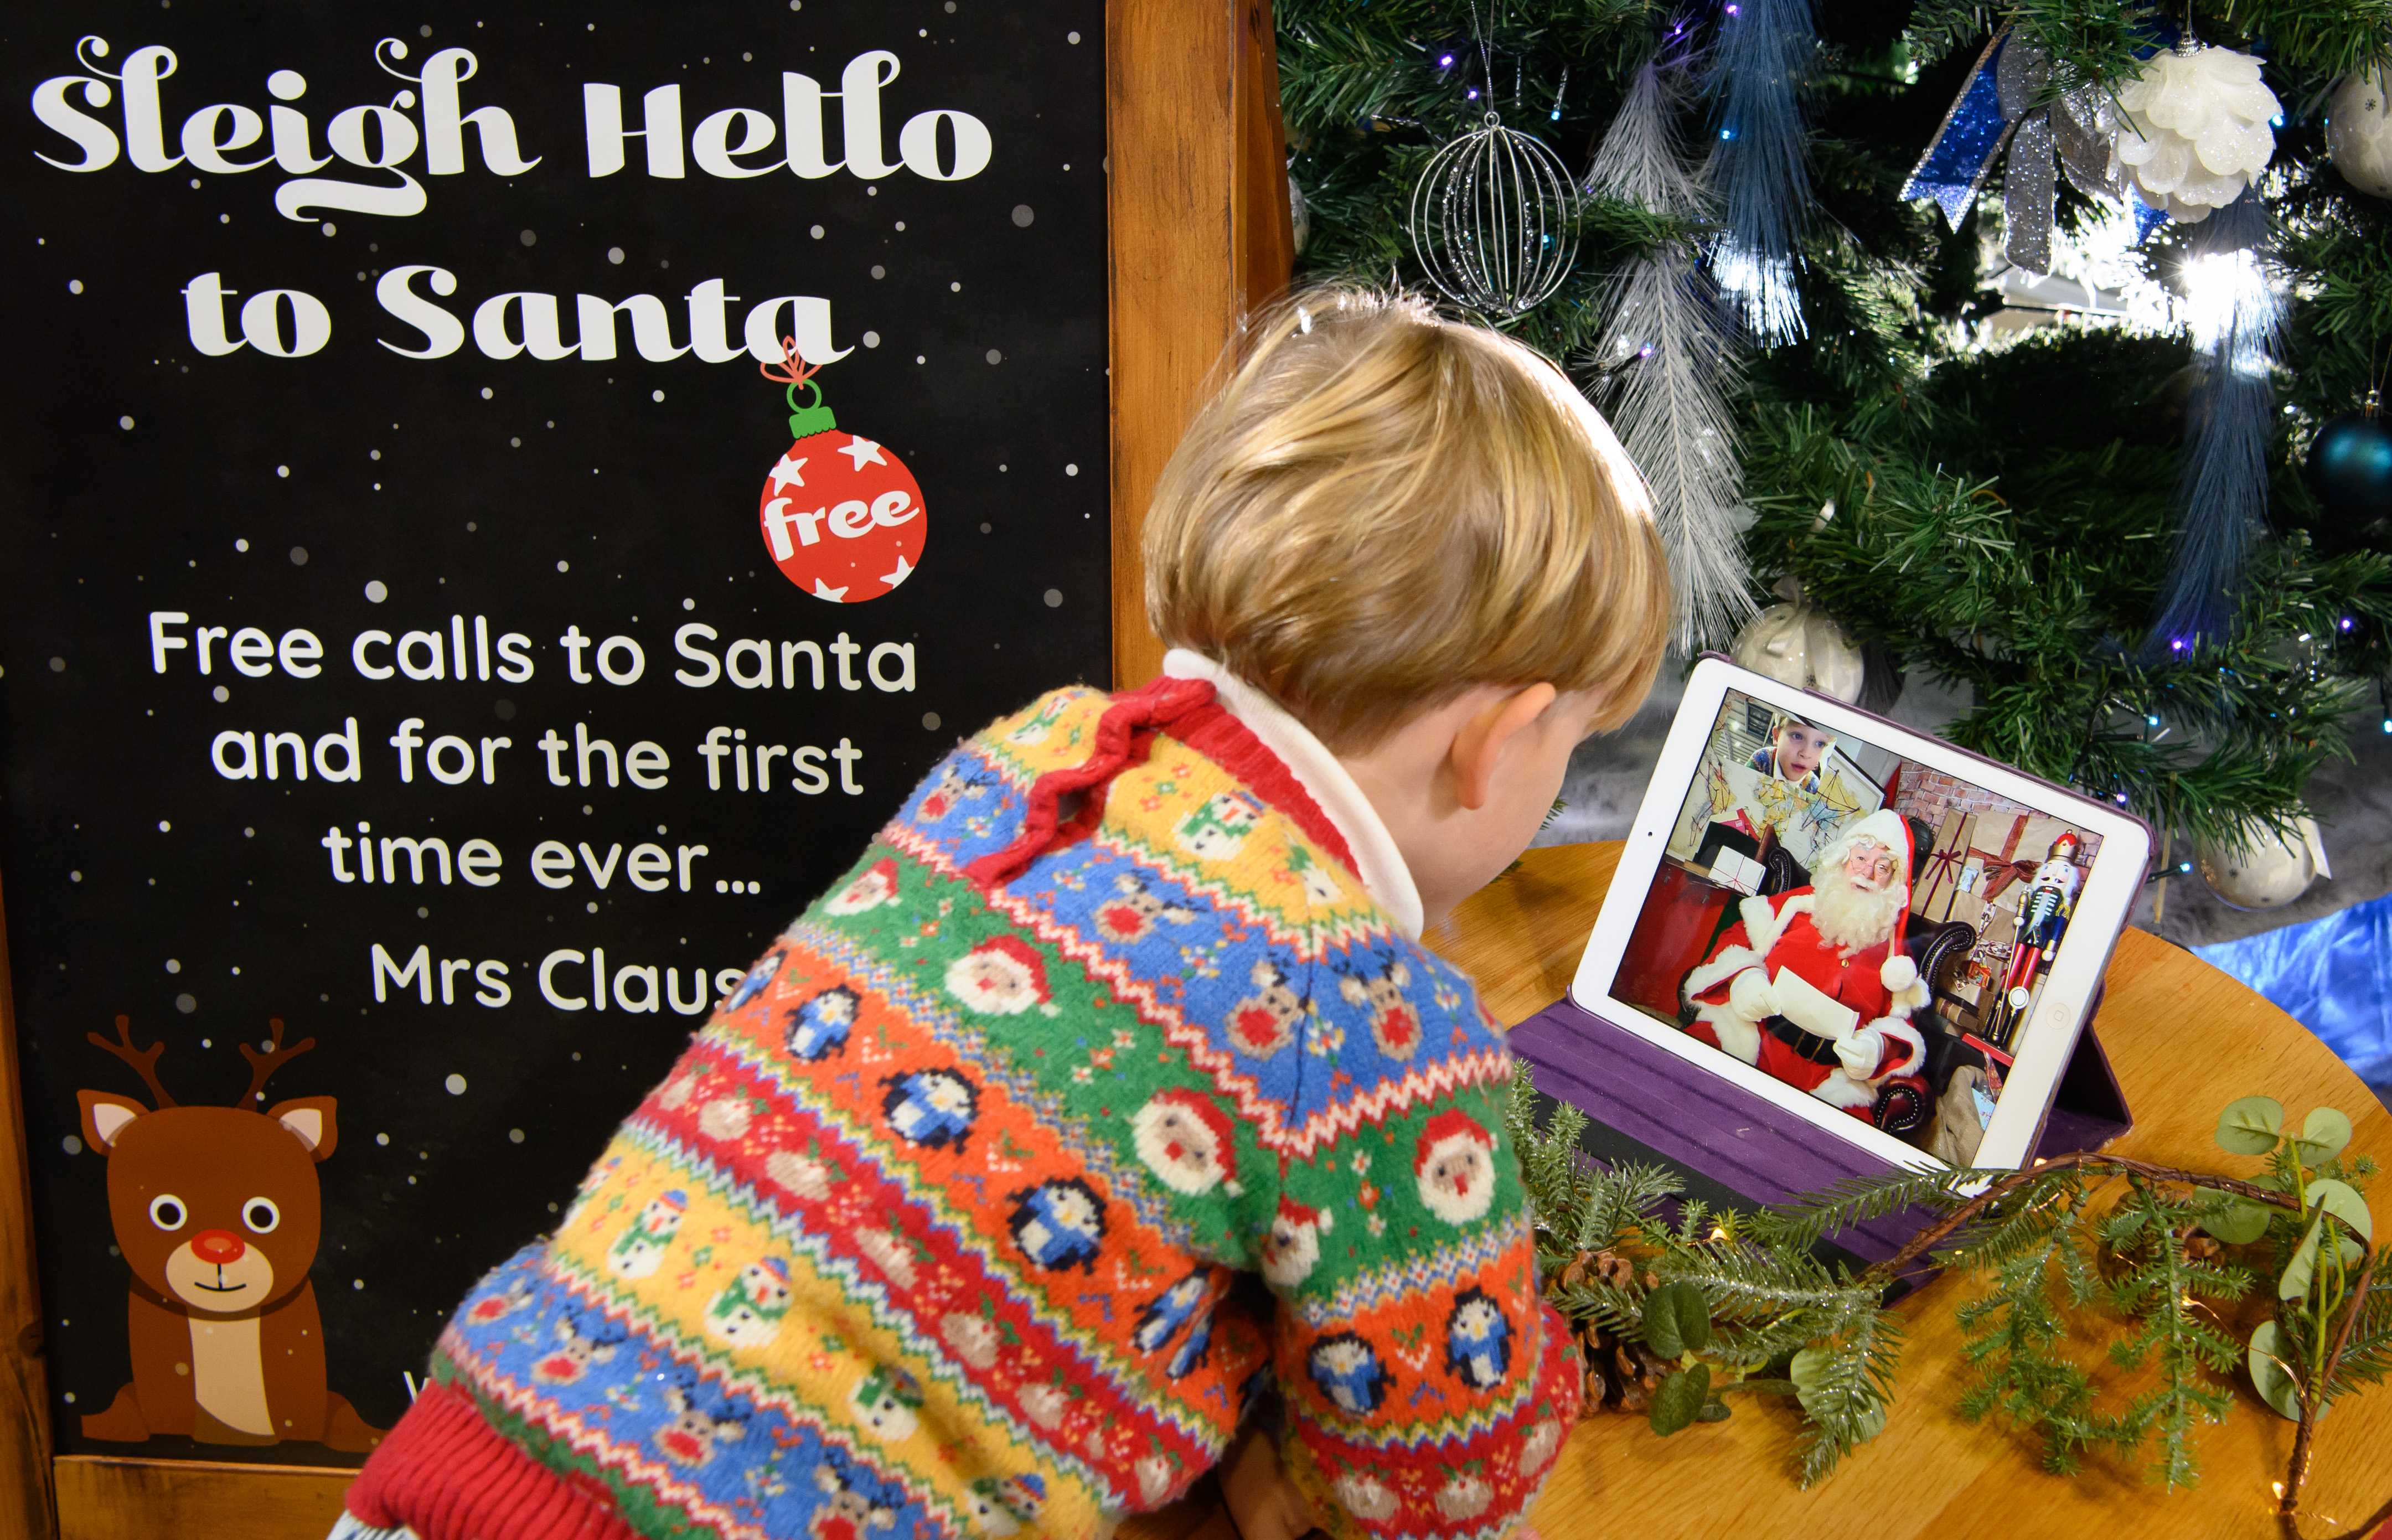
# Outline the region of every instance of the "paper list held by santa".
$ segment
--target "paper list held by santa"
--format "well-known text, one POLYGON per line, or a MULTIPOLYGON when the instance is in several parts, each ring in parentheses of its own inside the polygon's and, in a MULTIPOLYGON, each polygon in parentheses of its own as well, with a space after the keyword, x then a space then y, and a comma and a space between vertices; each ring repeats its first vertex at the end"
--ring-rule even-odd
POLYGON ((1819 854, 1812 886, 1741 900, 1738 921, 1721 937, 1710 957, 1686 975, 1682 990, 1696 1015, 1687 1032, 1798 1088, 1866 1120, 1887 1083, 1915 1076, 1925 1061, 1925 1041, 1909 1018, 1930 996, 1900 940, 1908 910, 1913 836, 1905 821, 1888 809, 1855 821, 1819 854))

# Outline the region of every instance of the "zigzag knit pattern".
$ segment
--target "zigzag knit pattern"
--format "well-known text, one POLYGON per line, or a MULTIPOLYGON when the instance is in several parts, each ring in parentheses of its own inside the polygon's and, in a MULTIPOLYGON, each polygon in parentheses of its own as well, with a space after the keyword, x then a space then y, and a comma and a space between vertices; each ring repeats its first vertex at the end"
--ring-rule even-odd
POLYGON ((446 1540, 514 1536, 811 1536, 825 1540, 1089 1534, 1171 1500, 1217 1460, 1259 1389, 1275 1378, 1288 1406, 1282 1452, 1336 1534, 1500 1536, 1524 1514, 1578 1409, 1567 1335, 1540 1301, 1516 1157, 1499 1145, 1510 1057, 1463 976, 1398 933, 1365 893, 1342 838, 1283 766, 1199 684, 1170 679, 1126 696, 1060 691, 957 747, 842 880, 779 938, 612 1141, 553 1235, 499 1267, 468 1296, 439 1340, 431 1386, 351 1488, 351 1521, 446 1540))

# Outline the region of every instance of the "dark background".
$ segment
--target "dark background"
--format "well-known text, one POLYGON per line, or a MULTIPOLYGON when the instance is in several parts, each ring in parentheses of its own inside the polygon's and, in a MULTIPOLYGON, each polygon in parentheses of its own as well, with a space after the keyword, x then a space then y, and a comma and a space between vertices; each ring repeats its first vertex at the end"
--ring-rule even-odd
MULTIPOLYGON (((124 1268, 112 1253, 102 1158, 72 1149, 78 1087, 139 1093, 134 1073, 84 1041, 126 1012, 179 1102, 230 1103, 248 1077, 232 1045, 279 1016, 319 1046, 280 1071, 266 1097, 337 1096, 339 1148, 322 1166, 326 1229, 314 1271, 336 1390, 386 1428, 452 1304, 474 1277, 545 1228, 618 1120, 663 1072, 700 1017, 552 1010, 533 975, 551 949, 604 947, 611 964, 736 969, 841 869, 956 735, 1060 682, 1105 679, 1108 653, 1102 5, 1093 0, 556 6, 182 4, 25 7, 5 25, 0 201, 9 368, 0 374, 0 830, 56 1426, 62 1451, 325 1462, 323 1448, 96 1444, 78 1427, 125 1382, 124 1268), (687 341, 682 295, 710 277, 750 304, 784 292, 827 297, 843 358, 820 376, 841 427, 885 442, 919 478, 930 524, 918 574, 890 596, 850 608, 802 595, 765 559, 757 491, 789 440, 781 394, 752 362, 642 361, 622 318, 616 361, 398 357, 375 342, 423 343, 372 299, 384 268, 418 262, 455 271, 454 316, 505 290, 556 293, 570 342, 573 294, 657 294, 687 341), (33 158, 81 159, 30 110, 41 80, 74 73, 83 33, 109 40, 108 69, 151 43, 180 56, 162 91, 169 154, 187 114, 218 101, 266 110, 271 70, 299 70, 317 154, 332 113, 401 90, 373 61, 378 38, 477 53, 462 105, 505 107, 536 169, 510 181, 488 173, 469 130, 464 175, 426 176, 429 209, 408 219, 329 213, 332 232, 274 212, 282 170, 63 173, 33 158), (579 85, 620 84, 629 128, 649 87, 682 83, 684 130, 733 105, 780 119, 783 68, 836 86, 848 58, 878 46, 904 61, 882 97, 888 153, 908 116, 942 106, 976 115, 994 138, 990 167, 965 182, 883 178, 650 179, 641 140, 612 177, 588 177, 579 85), (694 690, 674 682, 674 628, 695 619, 734 638, 916 643, 915 692, 694 690), (362 680, 348 663, 359 629, 445 631, 452 613, 532 637, 538 673, 526 684, 362 680), (195 355, 178 291, 209 270, 240 293, 302 289, 331 308, 332 340, 309 358, 195 355), (363 819, 380 834, 490 838, 507 861, 495 887, 336 885, 319 839, 363 819), (859 746, 860 797, 799 795, 708 792, 696 744, 717 723, 766 742, 859 746), (163 608, 201 625, 314 630, 327 654, 314 680, 196 671, 191 650, 152 673, 146 615, 163 608), (526 862, 545 837, 608 846, 708 844, 696 892, 542 888, 526 862), (364 782, 227 781, 208 760, 218 731, 332 731, 358 718, 364 782), (512 1003, 373 1002, 370 945, 508 963, 512 1003), (653 739, 671 756, 669 789, 551 787, 534 742, 579 721, 618 746, 653 739), (433 735, 510 735, 496 786, 399 783, 388 738, 406 716, 433 735), (647 673, 632 687, 571 683, 557 639, 568 625, 640 641, 647 673), (712 877, 759 880, 760 895, 715 895, 712 877)), ((123 134, 122 103, 94 107, 72 103, 123 134)), ((338 162, 318 176, 379 179, 338 162)))

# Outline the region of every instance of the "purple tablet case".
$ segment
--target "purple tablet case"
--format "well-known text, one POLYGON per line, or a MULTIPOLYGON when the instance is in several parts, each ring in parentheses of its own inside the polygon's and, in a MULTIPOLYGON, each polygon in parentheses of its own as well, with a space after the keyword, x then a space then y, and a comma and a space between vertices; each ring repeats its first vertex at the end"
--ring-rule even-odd
MULTIPOLYGON (((1592 1120, 1581 1147, 1600 1160, 1637 1159, 1667 1163, 1686 1181, 1686 1196, 1735 1207, 1778 1204, 1852 1177, 1890 1174, 1893 1164, 1565 998, 1511 1029, 1511 1050, 1533 1067, 1539 1093, 1579 1107, 1592 1120)), ((2131 1115, 2094 1029, 2104 990, 2097 986, 2080 1036, 2031 1149, 2036 1158, 2101 1148, 2132 1127, 2131 1115)), ((1915 1208, 1837 1234, 1831 1248, 1866 1263, 1890 1258, 1933 1216, 1915 1208)), ((2092 799, 2045 782, 2054 807, 2092 799)), ((1871 715, 1898 733, 1914 737, 1916 731, 1871 715)), ((1945 744, 1943 747, 1991 765, 1998 763, 1945 744)), ((2124 809, 2094 803, 2113 817, 2124 809)))
MULTIPOLYGON (((1890 1174, 1894 1164, 1564 998, 1510 1030, 1513 1053, 1532 1066, 1539 1092, 1585 1111, 1592 1123, 1581 1147, 1606 1163, 1630 1158, 1666 1163, 1687 1179, 1688 1196, 1738 1208, 1778 1204, 1852 1177, 1890 1174)), ((2037 1158, 2102 1147, 2131 1128, 2131 1116, 2089 1020, 2079 1039, 2033 1148, 2037 1158)), ((1933 1216, 1915 1207, 1836 1235, 1834 1245, 1865 1263, 1890 1258, 1933 1216)))

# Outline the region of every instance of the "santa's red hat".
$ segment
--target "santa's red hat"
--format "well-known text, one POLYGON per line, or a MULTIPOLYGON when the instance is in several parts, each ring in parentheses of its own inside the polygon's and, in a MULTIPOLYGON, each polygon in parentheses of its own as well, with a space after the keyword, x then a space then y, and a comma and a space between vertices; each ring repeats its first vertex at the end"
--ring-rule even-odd
POLYGON ((1474 1141, 1489 1149, 1493 1146, 1493 1138, 1484 1128, 1460 1109, 1450 1107, 1431 1119, 1422 1132, 1417 1147, 1414 1165, 1416 1175, 1424 1171, 1436 1151, 1458 1136, 1474 1141))
POLYGON ((892 891, 898 886, 898 875, 893 858, 884 858, 866 870, 865 875, 877 879, 892 891))
POLYGON ((1167 1089, 1159 1093, 1149 1101, 1147 1109, 1158 1112, 1166 1107, 1179 1108, 1201 1123, 1213 1137, 1216 1158, 1225 1178, 1235 1178, 1235 1163, 1233 1128, 1228 1119, 1211 1099, 1193 1090, 1182 1087, 1167 1089))
POLYGON ((1333 1214, 1327 1212, 1320 1211, 1283 1196, 1277 1210, 1277 1217, 1295 1225, 1313 1225, 1322 1232, 1328 1232, 1333 1228, 1333 1214))
POLYGON ((1032 987, 1039 1002, 1047 1003, 1050 997, 1042 960, 1034 950, 1018 937, 1008 934, 995 937, 972 949, 977 953, 998 953, 1015 962, 1027 973, 1032 987))

